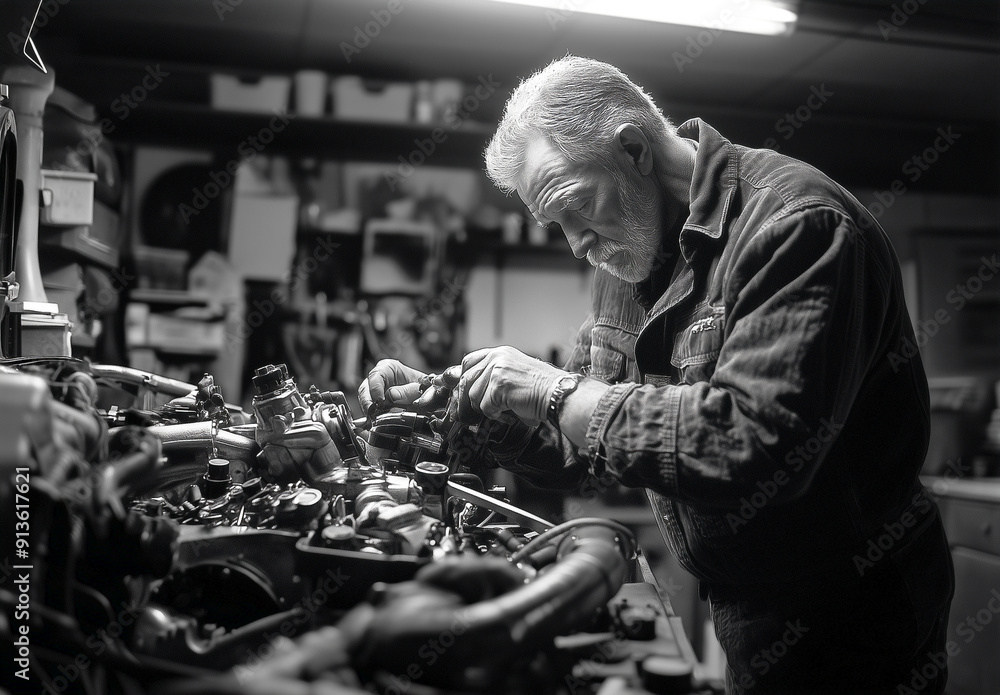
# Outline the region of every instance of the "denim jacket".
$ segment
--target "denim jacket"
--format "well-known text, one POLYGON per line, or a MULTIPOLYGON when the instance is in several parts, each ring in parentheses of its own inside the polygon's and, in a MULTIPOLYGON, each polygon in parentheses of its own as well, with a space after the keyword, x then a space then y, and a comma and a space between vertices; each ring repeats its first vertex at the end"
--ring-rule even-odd
POLYGON ((928 390, 920 355, 904 358, 903 341, 915 341, 903 296, 899 266, 889 240, 874 218, 850 193, 811 166, 772 151, 734 145, 697 118, 680 126, 678 135, 698 142, 689 213, 680 233, 680 260, 664 293, 643 304, 635 287, 598 270, 593 293, 593 312, 581 330, 567 367, 613 384, 593 412, 585 447, 561 458, 552 432, 544 432, 514 459, 497 454, 500 463, 542 483, 578 486, 588 474, 609 477, 627 486, 645 488, 668 548, 687 570, 708 584, 757 585, 816 578, 857 577, 870 543, 892 530, 893 553, 930 526, 938 513, 917 479, 929 437, 928 390))

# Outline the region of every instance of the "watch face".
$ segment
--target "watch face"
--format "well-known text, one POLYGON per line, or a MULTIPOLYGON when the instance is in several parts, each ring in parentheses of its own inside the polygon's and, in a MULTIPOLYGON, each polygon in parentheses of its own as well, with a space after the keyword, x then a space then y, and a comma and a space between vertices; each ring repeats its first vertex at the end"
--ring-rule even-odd
POLYGON ((579 377, 573 374, 569 374, 559 378, 556 383, 557 388, 563 391, 571 391, 575 389, 578 383, 579 377))

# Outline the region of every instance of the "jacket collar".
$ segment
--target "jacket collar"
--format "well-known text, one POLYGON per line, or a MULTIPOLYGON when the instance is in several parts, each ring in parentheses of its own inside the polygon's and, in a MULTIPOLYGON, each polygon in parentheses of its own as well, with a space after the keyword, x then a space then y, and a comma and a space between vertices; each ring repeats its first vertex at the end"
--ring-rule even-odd
MULTIPOLYGON (((690 202, 689 213, 680 230, 680 249, 682 257, 677 262, 690 264, 700 236, 715 240, 720 238, 737 188, 738 172, 738 156, 732 143, 705 122, 696 118, 679 125, 677 135, 697 141, 697 152, 690 190, 690 202)), ((652 315, 675 305, 688 296, 693 288, 693 274, 689 268, 676 268, 675 282, 669 284, 669 272, 675 267, 672 263, 660 273, 667 273, 666 277, 657 276, 656 270, 650 278, 633 286, 633 298, 652 315)))
POLYGON ((677 135, 697 141, 697 152, 690 190, 689 214, 681 233, 681 248, 683 255, 688 256, 685 242, 686 232, 700 234, 716 240, 722 236, 723 226, 727 219, 729 209, 736 193, 738 177, 738 156, 733 144, 701 119, 694 118, 677 127, 677 135))

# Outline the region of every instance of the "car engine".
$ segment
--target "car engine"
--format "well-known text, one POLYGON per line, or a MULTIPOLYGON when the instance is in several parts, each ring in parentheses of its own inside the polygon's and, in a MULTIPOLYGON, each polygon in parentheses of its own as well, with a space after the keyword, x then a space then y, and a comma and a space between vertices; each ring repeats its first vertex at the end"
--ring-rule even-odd
POLYGON ((448 386, 432 386, 421 408, 355 416, 344 393, 300 388, 282 364, 256 369, 251 413, 228 403, 210 375, 193 385, 131 369, 62 358, 16 358, 0 362, 0 507, 17 521, 2 526, 4 552, 15 551, 0 569, 4 663, 39 680, 45 693, 454 693, 690 692, 690 649, 670 619, 627 527, 605 518, 580 518, 555 525, 509 503, 502 488, 486 486, 476 447, 490 446, 485 426, 468 428, 448 420, 448 386))

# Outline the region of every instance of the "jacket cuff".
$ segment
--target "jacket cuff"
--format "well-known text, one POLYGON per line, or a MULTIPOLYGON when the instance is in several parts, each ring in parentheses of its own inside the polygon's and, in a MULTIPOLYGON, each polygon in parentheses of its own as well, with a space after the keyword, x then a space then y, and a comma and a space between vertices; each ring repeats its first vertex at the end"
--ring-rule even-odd
POLYGON ((684 389, 676 387, 657 388, 635 384, 619 384, 611 387, 600 399, 588 426, 587 437, 587 452, 590 458, 593 474, 599 477, 607 473, 627 486, 650 488, 661 494, 678 496, 677 455, 677 440, 681 397, 684 389))
POLYGON ((638 388, 638 384, 631 383, 615 384, 607 389, 598 402, 588 424, 586 435, 586 454, 591 463, 592 474, 601 478, 605 472, 607 460, 605 442, 607 430, 626 398, 638 388))
POLYGON ((679 497, 679 491, 677 467, 678 434, 682 396, 686 390, 675 385, 666 387, 666 399, 665 416, 661 432, 661 455, 657 457, 657 464, 656 477, 666 494, 679 497))

